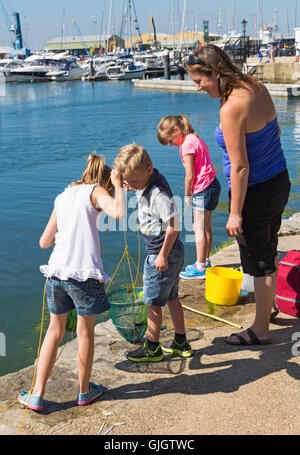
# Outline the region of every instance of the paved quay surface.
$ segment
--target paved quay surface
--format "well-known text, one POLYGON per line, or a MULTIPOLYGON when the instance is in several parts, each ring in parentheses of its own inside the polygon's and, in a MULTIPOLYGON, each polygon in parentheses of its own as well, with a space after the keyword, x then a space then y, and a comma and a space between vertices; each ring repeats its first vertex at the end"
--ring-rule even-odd
MULTIPOLYGON (((125 359, 124 353, 134 346, 124 340, 115 329, 110 320, 96 326, 94 366, 91 379, 103 383, 107 390, 103 396, 91 405, 77 408, 75 400, 77 394, 76 339, 67 344, 57 362, 48 384, 45 396, 47 406, 43 414, 28 410, 24 417, 25 408, 16 403, 0 413, 0 434, 14 434, 33 435, 94 435, 103 434, 113 423, 123 423, 111 429, 109 435, 254 435, 294 435, 300 433, 300 403, 299 399, 300 359, 300 348, 292 338, 298 331, 300 336, 300 319, 280 313, 271 326, 272 345, 263 346, 234 347, 224 343, 224 337, 240 329, 227 325, 185 310, 187 334, 195 354, 189 359, 168 356, 164 361, 154 365, 134 365, 125 359)), ((205 281, 180 282, 180 296, 185 305, 207 313, 211 311, 216 315, 245 328, 251 326, 255 310, 254 297, 251 293, 247 303, 241 301, 233 307, 216 306, 212 308, 205 304, 205 281)), ((0 409, 14 401, 21 390, 30 388, 35 367, 30 366, 17 372, 0 377, 0 409)), ((289 219, 290 224, 284 222, 279 243, 279 249, 281 258, 288 250, 300 248, 300 219, 298 214, 289 219)), ((240 264, 237 245, 235 243, 213 256, 213 265, 235 266, 240 264)), ((162 331, 162 343, 172 339, 173 329, 166 313, 166 330, 162 331)))
MULTIPOLYGON (((189 80, 184 80, 170 79, 172 80, 161 79, 151 79, 145 80, 139 79, 133 80, 134 88, 138 89, 161 90, 167 91, 186 92, 197 93, 196 86, 193 81, 189 80)), ((297 82, 291 84, 283 83, 266 83, 266 87, 268 90, 271 96, 287 97, 294 96, 299 96, 300 92, 300 84, 297 82)))

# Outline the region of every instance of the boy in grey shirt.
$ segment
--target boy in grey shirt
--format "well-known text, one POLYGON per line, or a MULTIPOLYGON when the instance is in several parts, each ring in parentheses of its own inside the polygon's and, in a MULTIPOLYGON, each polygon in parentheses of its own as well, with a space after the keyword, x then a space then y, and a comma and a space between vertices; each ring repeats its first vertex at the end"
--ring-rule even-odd
POLYGON ((143 282, 143 302, 148 305, 148 332, 146 342, 134 351, 127 353, 127 359, 136 362, 155 362, 163 360, 164 356, 163 351, 170 353, 176 353, 184 357, 192 356, 192 348, 186 339, 183 308, 178 297, 179 274, 182 268, 184 260, 184 248, 176 228, 177 214, 171 190, 165 178, 153 167, 151 158, 144 148, 137 144, 130 144, 121 148, 114 162, 114 167, 123 175, 125 188, 135 190, 138 202, 138 217, 142 236, 145 242, 147 255, 144 265, 143 282), (175 338, 168 347, 161 346, 159 340, 162 321, 162 308, 167 304, 175 329, 175 338))

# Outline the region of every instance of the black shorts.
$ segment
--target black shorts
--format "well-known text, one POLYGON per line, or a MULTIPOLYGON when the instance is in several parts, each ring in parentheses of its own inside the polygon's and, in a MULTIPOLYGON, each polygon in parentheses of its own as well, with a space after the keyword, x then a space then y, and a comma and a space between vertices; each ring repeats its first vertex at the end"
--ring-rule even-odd
MULTIPOLYGON (((244 273, 257 277, 261 277, 269 275, 276 271, 275 260, 277 254, 278 238, 278 234, 281 224, 283 212, 288 201, 291 184, 289 180, 288 170, 285 170, 269 180, 248 188, 242 212, 243 220, 243 234, 236 238, 239 246, 242 266, 244 273)), ((229 209, 231 194, 229 191, 229 209)))

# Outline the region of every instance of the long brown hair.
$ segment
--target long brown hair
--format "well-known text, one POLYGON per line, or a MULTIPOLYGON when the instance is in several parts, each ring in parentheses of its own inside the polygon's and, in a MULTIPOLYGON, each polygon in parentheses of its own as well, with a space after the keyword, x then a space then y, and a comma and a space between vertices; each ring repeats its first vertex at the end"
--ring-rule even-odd
POLYGON ((241 70, 234 63, 226 52, 216 45, 209 44, 195 50, 192 54, 196 59, 200 59, 201 63, 193 64, 189 64, 187 59, 184 63, 185 70, 189 73, 203 74, 211 75, 213 71, 220 76, 219 89, 221 97, 221 105, 223 105, 227 100, 234 88, 238 88, 243 87, 245 82, 256 86, 260 83, 254 76, 243 74, 241 70))
POLYGON ((163 117, 159 122, 157 135, 159 140, 161 144, 166 145, 171 141, 174 135, 174 128, 177 127, 181 130, 182 135, 184 138, 190 133, 195 133, 195 132, 187 116, 183 114, 180 115, 163 117))
POLYGON ((76 182, 72 182, 69 186, 70 187, 77 185, 84 184, 92 184, 97 183, 101 186, 107 189, 109 192, 113 187, 110 181, 111 168, 105 164, 104 157, 97 155, 93 154, 89 154, 87 159, 85 168, 80 180, 76 182))

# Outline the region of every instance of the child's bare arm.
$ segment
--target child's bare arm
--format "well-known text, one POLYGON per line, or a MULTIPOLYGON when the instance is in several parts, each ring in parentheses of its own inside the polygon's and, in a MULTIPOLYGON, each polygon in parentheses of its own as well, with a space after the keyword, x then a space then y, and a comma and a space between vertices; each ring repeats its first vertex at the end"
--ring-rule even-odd
POLYGON ((190 154, 184 156, 185 170, 185 175, 186 173, 185 180, 185 196, 191 196, 191 189, 192 189, 195 177, 194 168, 194 155, 190 154))
POLYGON ((170 219, 168 228, 167 228, 165 237, 164 242, 160 251, 155 261, 155 265, 157 270, 161 271, 165 271, 168 270, 168 256, 176 240, 178 235, 178 231, 175 227, 177 221, 174 217, 170 219))
POLYGON ((125 198, 124 191, 122 185, 122 178, 117 170, 113 170, 111 176, 111 180, 115 188, 115 194, 113 199, 110 195, 103 187, 97 186, 93 189, 92 200, 96 202, 96 208, 100 208, 102 210, 111 217, 115 219, 120 219, 124 218, 126 211, 125 198))
POLYGON ((40 239, 39 244, 41 248, 45 249, 49 248, 54 245, 55 241, 55 235, 57 231, 57 221, 56 212, 54 208, 53 210, 47 225, 40 239))

